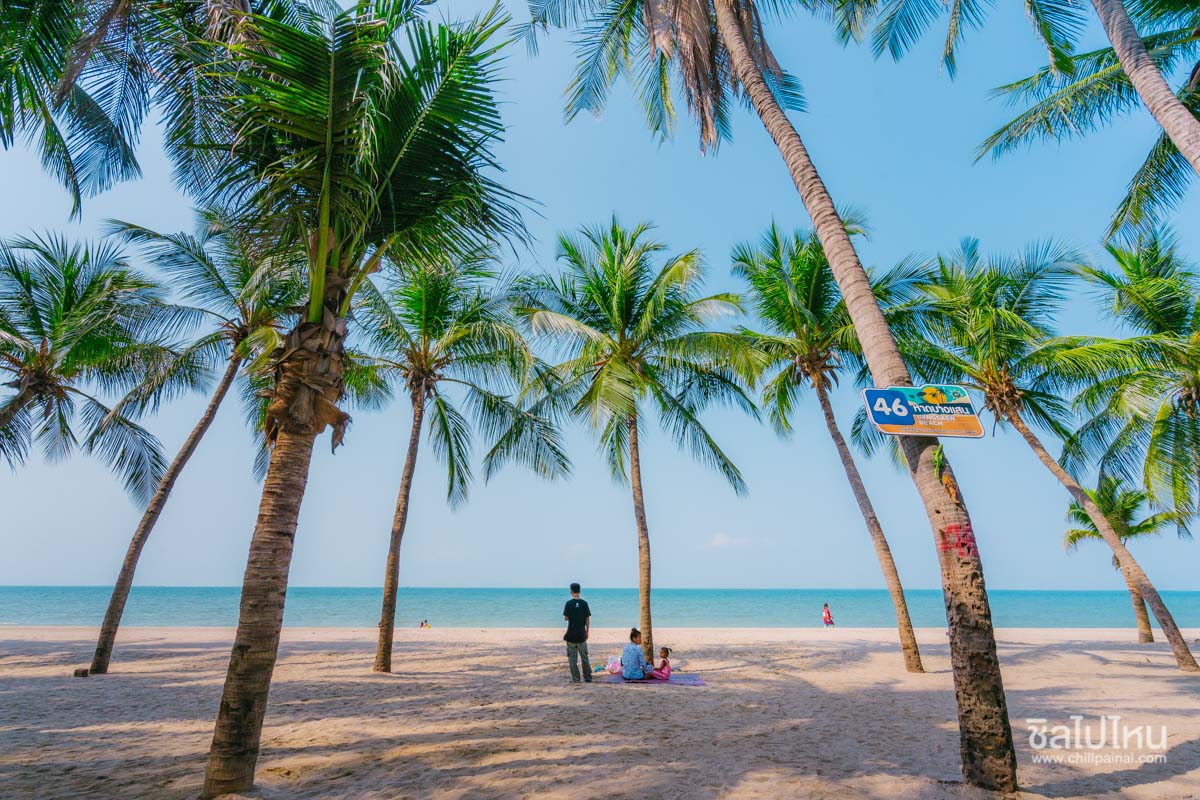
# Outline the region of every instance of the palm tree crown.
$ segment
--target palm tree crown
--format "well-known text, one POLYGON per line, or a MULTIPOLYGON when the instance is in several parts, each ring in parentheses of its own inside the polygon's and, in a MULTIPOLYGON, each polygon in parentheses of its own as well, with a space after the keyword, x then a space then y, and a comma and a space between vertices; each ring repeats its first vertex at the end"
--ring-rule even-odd
POLYGON ((1200 457, 1200 313, 1197 309, 1200 279, 1194 266, 1183 258, 1169 233, 1161 230, 1129 243, 1111 243, 1106 247, 1117 269, 1087 268, 1082 273, 1099 291, 1110 313, 1135 335, 1112 343, 1114 369, 1102 380, 1091 382, 1082 389, 1076 403, 1089 418, 1066 449, 1067 460, 1077 463, 1096 457, 1103 471, 1141 482, 1152 496, 1169 498, 1183 531, 1196 511, 1197 483, 1195 465, 1200 457))
MULTIPOLYGON (((751 308, 764 325, 766 332, 742 330, 769 361, 768 369, 777 369, 774 377, 764 381, 762 401, 772 425, 779 433, 789 433, 798 391, 805 385, 827 389, 837 384, 842 374, 850 369, 863 379, 865 365, 857 336, 822 247, 814 231, 797 231, 786 237, 773 223, 757 245, 740 244, 733 250, 733 271, 750 286, 751 308)), ((917 259, 909 259, 871 281, 894 331, 913 310, 919 284, 927 271, 917 259)), ((845 214, 848 231, 858 234, 865 230, 852 214, 845 214)))
POLYGON ((956 253, 938 258, 929 280, 923 287, 927 337, 911 337, 905 345, 911 366, 925 379, 937 383, 962 383, 984 394, 984 405, 1002 425, 1015 413, 1065 439, 1070 436, 1070 409, 1059 390, 1095 375, 1096 365, 1086 340, 1055 336, 1054 322, 1068 284, 1076 278, 1076 268, 1085 258, 1076 250, 1049 242, 1028 247, 1018 258, 984 257, 976 240, 966 239, 956 253))
POLYGON ((183 388, 198 378, 192 363, 180 359, 160 338, 174 330, 179 320, 176 310, 164 304, 160 289, 149 279, 130 269, 124 256, 113 244, 72 244, 57 236, 16 239, 0 246, 0 369, 14 393, 0 404, 0 453, 14 467, 23 462, 33 441, 40 443, 48 460, 63 459, 78 446, 101 459, 124 479, 127 490, 141 502, 149 497, 166 467, 157 441, 128 416, 167 393, 183 388), (111 408, 91 392, 123 395, 117 405, 111 408), (77 418, 85 426, 81 442, 74 429, 77 418))
POLYGON ((702 426, 697 414, 711 402, 731 403, 755 415, 754 406, 739 384, 739 376, 751 376, 756 362, 747 341, 735 334, 707 330, 711 320, 740 311, 740 299, 732 292, 701 296, 698 290, 702 275, 701 255, 695 250, 667 258, 660 268, 653 261, 666 247, 648 238, 650 228, 645 223, 626 230, 614 219, 607 228, 585 228, 579 236, 564 235, 559 238, 559 258, 565 269, 560 276, 543 275, 524 282, 520 311, 535 332, 553 338, 563 349, 567 360, 541 373, 531 392, 557 398, 556 405, 589 421, 598 431, 614 477, 625 479, 630 426, 637 423, 642 403, 650 402, 674 440, 687 447, 700 460, 718 470, 739 494, 746 488, 740 472, 702 426))
MULTIPOLYGON (((1138 519, 1144 507, 1152 501, 1150 495, 1142 489, 1126 485, 1117 476, 1102 476, 1095 490, 1088 490, 1088 494, 1112 525, 1123 541, 1155 535, 1176 522, 1177 513, 1169 510, 1159 511, 1138 519)), ((1066 530, 1064 544, 1068 550, 1073 550, 1083 541, 1103 539, 1081 504, 1072 502, 1067 514, 1067 520, 1078 527, 1066 530)), ((1119 568, 1120 564, 1114 556, 1114 567, 1119 568)))
POLYGON ((506 395, 519 390, 537 362, 513 319, 511 290, 507 281, 497 281, 490 253, 455 261, 438 260, 404 267, 381 290, 369 285, 356 312, 363 324, 363 336, 370 352, 362 362, 376 368, 380 378, 401 383, 409 398, 425 406, 435 453, 447 466, 448 499, 455 505, 465 500, 472 479, 471 454, 472 427, 454 401, 459 395, 478 425, 495 444, 484 457, 485 474, 490 476, 507 460, 521 460, 545 477, 556 477, 569 471, 569 464, 555 428, 545 420, 515 406, 506 395))

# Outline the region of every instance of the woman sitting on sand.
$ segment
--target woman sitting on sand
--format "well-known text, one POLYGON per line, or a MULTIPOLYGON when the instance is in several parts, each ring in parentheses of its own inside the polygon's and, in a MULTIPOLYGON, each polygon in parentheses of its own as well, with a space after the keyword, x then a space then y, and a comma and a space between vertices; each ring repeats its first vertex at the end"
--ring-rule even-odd
POLYGON ((646 662, 641 646, 642 636, 640 631, 636 628, 632 628, 629 635, 630 643, 624 649, 621 656, 621 677, 626 680, 643 680, 647 677, 652 675, 653 666, 646 662))

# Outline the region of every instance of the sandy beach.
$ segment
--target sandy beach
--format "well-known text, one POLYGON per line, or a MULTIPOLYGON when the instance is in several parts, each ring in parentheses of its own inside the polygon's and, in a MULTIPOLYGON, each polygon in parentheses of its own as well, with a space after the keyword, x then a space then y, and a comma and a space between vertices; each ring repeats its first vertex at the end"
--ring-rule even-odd
MULTIPOLYGON (((477 798, 952 798, 989 796, 960 786, 954 699, 944 630, 919 630, 928 675, 905 674, 892 631, 884 629, 662 629, 655 640, 676 648, 675 670, 701 675, 706 687, 569 684, 558 630, 405 629, 397 632, 395 675, 372 674, 373 629, 287 629, 273 688, 253 797, 310 799, 477 798)), ((208 628, 123 628, 111 674, 76 680, 70 671, 87 663, 95 632, 82 628, 0 628, 0 798, 196 798, 233 631, 208 628)), ((1200 676, 1178 673, 1165 644, 1137 645, 1133 630, 1006 630, 997 631, 1024 798, 1200 798, 1200 676), (1143 763, 1035 763, 1026 718, 1068 725, 1072 714, 1095 726, 1099 715, 1120 715, 1125 726, 1166 726, 1166 750, 1103 750, 1129 757, 1163 755, 1143 763)), ((620 651, 623 630, 593 630, 591 649, 594 664, 620 651)))

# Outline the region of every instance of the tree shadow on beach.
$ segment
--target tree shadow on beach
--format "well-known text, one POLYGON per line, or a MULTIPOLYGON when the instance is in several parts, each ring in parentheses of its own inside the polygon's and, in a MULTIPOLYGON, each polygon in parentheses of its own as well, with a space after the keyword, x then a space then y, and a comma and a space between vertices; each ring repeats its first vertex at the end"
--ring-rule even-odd
MULTIPOLYGON (((890 798, 959 799, 957 726, 945 644, 922 645, 933 674, 905 675, 896 645, 866 641, 726 644, 688 648, 687 666, 707 679, 707 687, 568 684, 559 642, 397 641, 394 675, 372 674, 370 642, 323 641, 285 641, 272 690, 254 797, 268 798, 599 798, 651 800, 822 796, 867 800, 890 798), (823 675, 863 668, 861 680, 826 688, 823 675)), ((86 642, 0 642, 0 734, 8 741, 0 765, 0 796, 58 797, 193 798, 198 792, 228 650, 219 638, 201 643, 133 642, 121 645, 122 658, 110 675, 79 680, 56 668, 91 646, 86 642)), ((1200 767, 1200 751, 1194 739, 1173 746, 1166 764, 1101 775, 1075 770, 1032 770, 1020 741, 1023 782, 1034 797, 1088 797, 1124 786, 1170 781, 1200 767)), ((1028 690, 1009 687, 1012 717, 1062 716, 1060 689, 1028 690)), ((1012 661, 1037 664, 1037 653, 1017 645, 1012 661)), ((617 642, 593 645, 593 663, 600 663, 617 642)), ((1194 692, 1192 685, 1170 683, 1169 691, 1194 692)))

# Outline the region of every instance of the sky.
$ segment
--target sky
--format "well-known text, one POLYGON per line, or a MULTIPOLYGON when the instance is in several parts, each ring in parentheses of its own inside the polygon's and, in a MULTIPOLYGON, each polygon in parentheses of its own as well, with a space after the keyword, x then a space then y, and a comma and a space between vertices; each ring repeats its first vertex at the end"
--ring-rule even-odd
MULTIPOLYGON (((952 250, 965 235, 980 238, 985 251, 1009 252, 1048 237, 1081 246, 1105 265, 1099 239, 1125 185, 1155 136, 1155 123, 1140 111, 1096 135, 1063 145, 1039 145, 1001 160, 974 162, 975 146, 1014 113, 988 95, 991 88, 1032 73, 1045 59, 1018 4, 1007 2, 993 12, 985 29, 969 33, 953 82, 939 67, 936 33, 901 63, 874 59, 867 46, 840 47, 826 24, 799 16, 769 23, 767 33, 780 62, 803 83, 809 110, 792 116, 837 203, 866 210, 873 234, 860 248, 865 263, 885 267, 910 254, 952 250)), ((653 140, 629 91, 619 88, 602 116, 563 121, 562 98, 573 64, 570 36, 557 34, 532 58, 519 44, 510 48, 500 89, 508 137, 498 151, 509 185, 539 201, 527 221, 536 241, 509 265, 528 270, 554 269, 554 235, 616 215, 627 224, 650 220, 673 252, 701 248, 713 292, 740 288, 728 273, 733 244, 756 238, 773 220, 787 228, 808 226, 807 216, 771 141, 754 115, 737 110, 733 137, 715 155, 701 156, 694 126, 683 118, 672 142, 653 140)), ((657 432, 645 437, 642 456, 656 587, 882 588, 874 553, 813 397, 799 408, 796 433, 788 442, 736 411, 710 411, 703 419, 748 480, 749 495, 737 498, 719 476, 692 461, 657 432)), ((612 481, 587 429, 567 432, 574 475, 552 484, 515 467, 474 488, 468 504, 453 512, 445 503, 445 472, 426 446, 420 454, 401 562, 401 584, 409 586, 630 586, 636 585, 636 545, 629 489, 612 481)), ((945 443, 974 521, 989 587, 1011 589, 1120 589, 1122 583, 1101 543, 1066 554, 1061 543, 1068 496, 1015 434, 990 431, 986 438, 945 443)), ((0 471, 0 584, 112 584, 140 513, 108 471, 82 456, 51 467, 35 457, 17 472, 0 471)), ((410 419, 409 409, 399 402, 380 412, 356 412, 344 446, 331 455, 327 436, 319 441, 301 514, 291 574, 293 586, 380 586, 410 419)), ((238 585, 241 580, 260 490, 250 471, 254 450, 235 397, 230 399, 184 473, 141 559, 136 583, 147 585, 238 585)), ((157 133, 150 125, 139 148, 145 177, 87 201, 82 223, 68 223, 69 200, 21 147, 0 154, 0 235, 57 230, 79 238, 95 237, 102 219, 119 218, 162 231, 192 230, 191 204, 173 186, 157 133)), ((907 588, 940 587, 932 535, 911 482, 887 458, 859 462, 907 588)), ((1133 547, 1151 578, 1163 589, 1196 589, 1197 546, 1169 534, 1133 547)), ((197 393, 145 422, 173 455, 201 413, 206 398, 197 393)), ((1063 332, 1113 334, 1094 298, 1081 288, 1063 310, 1063 332)), ((1199 228, 1200 193, 1194 192, 1174 218, 1185 253, 1200 258, 1199 228)), ((847 431, 860 398, 847 384, 836 395, 837 417, 847 431)), ((483 7, 474 0, 452 0, 434 7, 448 19, 465 18, 483 7)), ((1100 45, 1096 29, 1083 46, 1100 45)))

